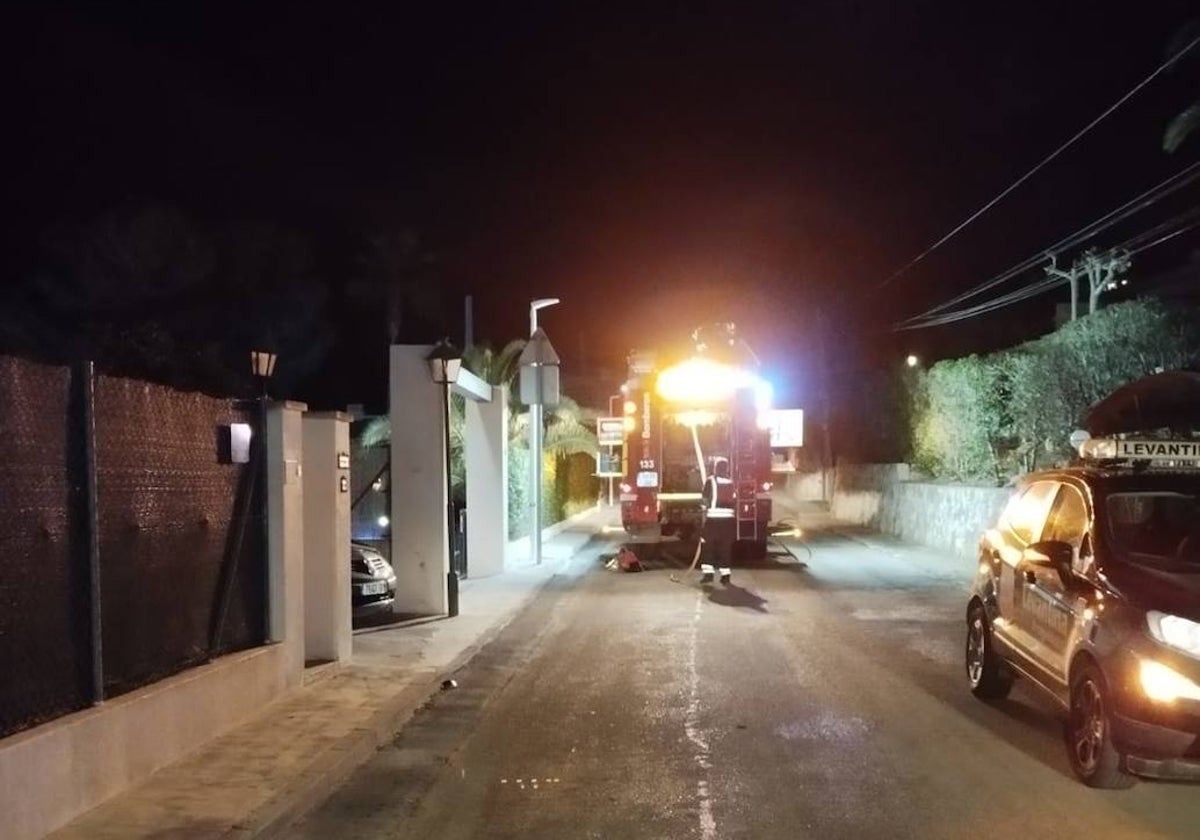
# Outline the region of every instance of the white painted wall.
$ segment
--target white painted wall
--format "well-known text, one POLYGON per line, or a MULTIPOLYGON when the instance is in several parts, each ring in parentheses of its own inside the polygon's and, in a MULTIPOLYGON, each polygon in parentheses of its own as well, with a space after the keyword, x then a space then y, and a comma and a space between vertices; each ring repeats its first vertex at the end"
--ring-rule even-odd
POLYGON ((425 359, 432 348, 427 345, 393 345, 390 349, 389 409, 391 428, 391 561, 397 577, 397 592, 393 609, 399 614, 442 615, 448 612, 447 579, 449 564, 446 482, 444 454, 443 411, 443 388, 433 382, 425 359))
POLYGON ((336 412, 309 413, 303 417, 304 493, 304 620, 305 660, 310 661, 344 661, 350 659, 352 642, 350 576, 350 469, 337 466, 339 453, 349 459, 349 415, 336 412))
POLYGON ((493 387, 491 401, 486 403, 466 400, 466 499, 468 515, 467 553, 469 577, 484 577, 505 571, 505 550, 508 540, 507 454, 508 396, 506 388, 493 387))
POLYGON ((304 551, 303 414, 308 406, 297 402, 278 402, 270 405, 267 413, 268 449, 267 456, 268 566, 269 638, 284 645, 289 685, 300 685, 304 664, 304 551))
POLYGON ((109 701, 100 706, 81 711, 0 741, 0 835, 9 840, 30 840, 42 837, 110 797, 146 779, 149 775, 253 717, 283 692, 290 681, 284 647, 277 645, 232 654, 109 701))
POLYGON ((833 489, 835 475, 832 469, 827 471, 819 470, 808 472, 800 471, 774 474, 773 478, 776 490, 782 493, 796 503, 816 501, 828 501, 833 489))

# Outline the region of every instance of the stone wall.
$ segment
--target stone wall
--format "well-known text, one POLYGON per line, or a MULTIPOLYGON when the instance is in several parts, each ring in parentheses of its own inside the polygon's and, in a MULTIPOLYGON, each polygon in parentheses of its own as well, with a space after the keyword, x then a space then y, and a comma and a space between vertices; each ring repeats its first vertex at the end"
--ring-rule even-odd
POLYGON ((916 481, 891 484, 884 490, 875 527, 881 531, 909 541, 951 552, 963 558, 974 560, 980 538, 985 529, 994 524, 1009 495, 1009 491, 1004 488, 942 484, 916 481))
POLYGON ((1010 494, 1008 488, 939 483, 922 480, 905 464, 874 464, 870 465, 839 465, 836 471, 830 511, 840 521, 869 527, 911 542, 950 552, 968 559, 974 559, 977 544, 984 530, 994 523, 1010 494))

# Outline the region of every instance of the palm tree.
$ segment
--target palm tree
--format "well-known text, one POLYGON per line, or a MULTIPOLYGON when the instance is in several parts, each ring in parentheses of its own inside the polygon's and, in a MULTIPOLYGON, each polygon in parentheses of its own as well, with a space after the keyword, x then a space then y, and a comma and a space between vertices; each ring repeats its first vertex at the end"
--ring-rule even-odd
MULTIPOLYGON (((1190 135, 1200 130, 1200 99, 1197 99, 1172 119, 1165 129, 1163 140, 1163 149, 1169 153, 1175 152, 1190 135)), ((1200 19, 1194 19, 1180 29, 1168 47, 1168 58, 1177 60, 1181 59, 1184 53, 1200 47, 1200 19)))
MULTIPOLYGON (((510 448, 527 450, 529 413, 522 411, 514 393, 519 369, 519 357, 526 344, 524 339, 509 341, 499 353, 486 344, 474 345, 465 351, 463 361, 468 370, 493 385, 508 388, 510 394, 508 436, 510 448)), ((548 408, 545 414, 546 430, 543 443, 546 454, 560 459, 579 453, 594 454, 598 449, 597 437, 589 421, 594 420, 592 412, 585 410, 569 397, 562 396, 558 405, 548 408)), ((460 501, 465 498, 465 402, 463 397, 455 395, 451 399, 450 424, 451 472, 451 496, 460 501)), ((370 447, 390 445, 390 418, 380 416, 368 422, 359 437, 360 446, 370 447)))
MULTIPOLYGON (((561 457, 581 453, 594 454, 598 448, 596 434, 589 422, 595 419, 594 412, 583 408, 570 398, 562 395, 559 403, 546 411, 546 428, 543 443, 546 453, 561 457)), ((513 411, 510 416, 509 442, 525 442, 528 432, 528 413, 513 411)))
POLYGON ((1200 101, 1199 99, 1172 119, 1164 133, 1163 148, 1169 153, 1175 152, 1188 136, 1200 128, 1200 101))
POLYGON ((463 361, 467 369, 493 386, 506 386, 511 388, 516 379, 519 368, 519 357, 526 344, 525 339, 516 339, 509 341, 498 353, 488 344, 476 344, 468 347, 464 353, 463 361))

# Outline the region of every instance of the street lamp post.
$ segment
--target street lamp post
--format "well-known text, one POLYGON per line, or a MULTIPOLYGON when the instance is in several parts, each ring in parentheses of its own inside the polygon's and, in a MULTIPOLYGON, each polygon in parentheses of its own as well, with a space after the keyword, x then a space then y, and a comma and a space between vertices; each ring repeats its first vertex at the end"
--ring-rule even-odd
POLYGON ((267 514, 267 471, 266 434, 268 393, 267 384, 274 372, 277 355, 269 351, 250 351, 252 374, 260 381, 261 395, 257 401, 258 429, 251 438, 250 471, 247 490, 243 495, 234 533, 230 569, 224 575, 219 596, 216 619, 212 627, 209 644, 209 660, 219 653, 221 640, 247 524, 252 514, 252 505, 256 495, 256 485, 261 484, 262 489, 258 494, 260 503, 264 593, 268 593, 264 602, 263 633, 264 641, 271 641, 270 564, 266 558, 269 551, 269 518, 267 514))
MULTIPOLYGON (((251 351, 252 372, 260 382, 259 413, 259 433, 258 460, 254 477, 259 481, 261 488, 261 528, 262 550, 264 559, 263 570, 264 594, 270 592, 270 564, 267 559, 270 543, 270 524, 267 507, 268 479, 267 432, 269 395, 268 390, 269 380, 273 377, 278 357, 276 353, 268 350, 251 351)), ((268 593, 266 606, 264 613, 264 639, 271 641, 271 606, 268 593)), ((253 494, 253 485, 246 502, 253 494)))
MULTIPOLYGON (((534 563, 541 564, 541 514, 543 439, 543 403, 540 391, 541 377, 537 378, 539 390, 536 400, 529 406, 530 422, 531 484, 531 553, 534 563)), ((530 319, 530 338, 534 336, 538 329, 537 310, 558 304, 561 301, 557 298, 541 298, 531 301, 529 309, 530 319)))
POLYGON ((444 338, 433 347, 427 359, 433 381, 442 386, 442 411, 446 504, 447 548, 451 568, 447 573, 448 601, 448 616, 453 617, 459 614, 458 583, 457 573, 453 568, 454 540, 454 513, 451 489, 450 426, 449 386, 457 380, 461 362, 461 352, 451 344, 448 338, 444 338))

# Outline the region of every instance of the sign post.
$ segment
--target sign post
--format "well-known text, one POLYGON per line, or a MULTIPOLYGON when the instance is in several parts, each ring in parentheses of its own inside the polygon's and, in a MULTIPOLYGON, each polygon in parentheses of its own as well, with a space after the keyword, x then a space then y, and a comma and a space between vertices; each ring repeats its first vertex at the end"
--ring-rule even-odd
POLYGON ((596 431, 598 443, 603 448, 597 454, 597 477, 606 478, 608 487, 608 506, 612 506, 614 502, 614 479, 623 475, 622 466, 622 456, 617 447, 623 447, 625 427, 624 417, 616 416, 598 418, 596 422, 596 431))
POLYGON ((532 559, 535 564, 541 564, 541 521, 543 425, 542 410, 545 405, 556 406, 560 400, 559 379, 560 358, 542 329, 537 327, 519 358, 520 370, 519 388, 521 401, 529 407, 530 419, 530 454, 532 463, 531 472, 531 525, 530 542, 532 559))

